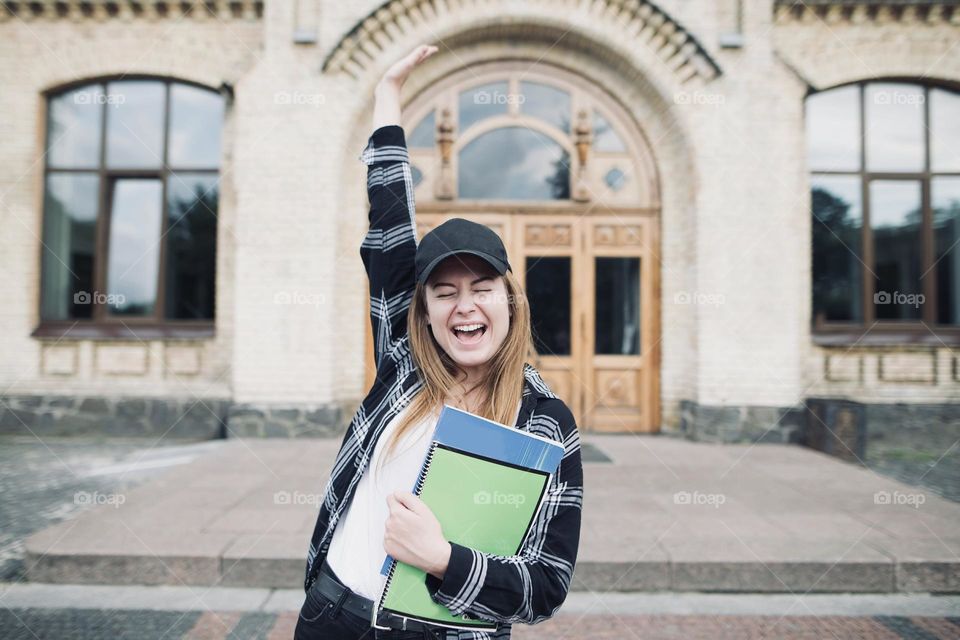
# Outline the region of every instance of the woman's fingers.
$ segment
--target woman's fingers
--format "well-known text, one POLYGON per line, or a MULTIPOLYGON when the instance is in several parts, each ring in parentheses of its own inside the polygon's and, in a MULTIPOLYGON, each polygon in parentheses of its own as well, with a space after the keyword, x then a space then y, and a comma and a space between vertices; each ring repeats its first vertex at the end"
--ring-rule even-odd
POLYGON ((392 66, 385 74, 384 79, 393 82, 398 86, 402 85, 413 68, 438 51, 438 46, 422 44, 418 46, 406 56, 392 66))
POLYGON ((391 514, 408 510, 413 510, 403 492, 399 491, 396 491, 387 495, 387 504, 391 514))
POLYGON ((430 56, 438 51, 438 47, 431 45, 421 45, 420 49, 420 53, 418 59, 418 63, 421 62, 430 56))
POLYGON ((438 50, 437 46, 423 44, 414 49, 407 57, 409 58, 413 58, 413 64, 412 66, 420 63, 438 50))
POLYGON ((393 494, 398 503, 407 509, 413 511, 417 511, 417 498, 411 492, 398 491, 393 494))
POLYGON ((403 507, 402 506, 397 499, 394 494, 388 494, 386 498, 389 513, 392 515, 399 509, 403 507))

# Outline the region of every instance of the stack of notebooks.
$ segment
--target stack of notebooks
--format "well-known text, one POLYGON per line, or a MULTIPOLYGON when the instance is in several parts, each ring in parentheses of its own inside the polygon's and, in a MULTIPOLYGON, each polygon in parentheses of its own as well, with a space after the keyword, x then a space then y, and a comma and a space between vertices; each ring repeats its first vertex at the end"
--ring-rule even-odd
MULTIPOLYGON (((552 475, 556 472, 565 451, 560 444, 542 436, 499 424, 449 406, 443 406, 422 468, 412 491, 430 508, 440 523, 446 539, 477 550, 497 555, 510 556, 519 552, 540 509, 552 475)), ((424 571, 397 561, 388 555, 380 572, 387 577, 382 592, 373 611, 372 625, 380 629, 404 629, 408 619, 447 628, 492 631, 498 627, 494 622, 453 615, 446 607, 433 601, 426 586, 424 571)))

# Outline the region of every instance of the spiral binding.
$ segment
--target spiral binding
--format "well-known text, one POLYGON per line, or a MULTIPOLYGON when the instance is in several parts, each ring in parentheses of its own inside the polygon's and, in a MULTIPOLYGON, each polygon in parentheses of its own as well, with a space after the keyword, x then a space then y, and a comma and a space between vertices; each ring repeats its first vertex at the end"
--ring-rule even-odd
POLYGON ((426 475, 432 462, 434 454, 439 443, 435 441, 432 441, 429 449, 426 455, 424 463, 416 483, 414 494, 418 496, 421 494, 426 475))
MULTIPOLYGON (((426 455, 424 463, 417 480, 413 494, 420 497, 426 476, 432 462, 434 454, 439 443, 433 440, 426 455)), ((385 581, 380 604, 381 606, 385 600, 390 588, 391 583, 398 561, 394 558, 392 562, 385 581)))

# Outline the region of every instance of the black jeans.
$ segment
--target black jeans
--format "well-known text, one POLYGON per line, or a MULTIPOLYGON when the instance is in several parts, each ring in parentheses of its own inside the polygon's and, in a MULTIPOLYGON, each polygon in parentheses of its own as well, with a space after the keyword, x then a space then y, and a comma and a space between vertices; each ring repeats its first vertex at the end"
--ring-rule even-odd
POLYGON ((419 631, 380 630, 372 627, 370 621, 338 607, 336 602, 318 592, 316 582, 306 594, 299 616, 294 635, 294 640, 434 640, 444 638, 443 630, 419 631))

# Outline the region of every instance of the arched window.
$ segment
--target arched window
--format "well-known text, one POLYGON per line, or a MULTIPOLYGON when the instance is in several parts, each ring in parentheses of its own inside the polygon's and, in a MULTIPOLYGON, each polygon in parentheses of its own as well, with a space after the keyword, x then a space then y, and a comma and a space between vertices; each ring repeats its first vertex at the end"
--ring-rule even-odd
POLYGON ((224 98, 214 90, 162 79, 125 79, 93 83, 59 92, 49 97, 46 139, 42 250, 41 319, 44 324, 80 321, 89 324, 171 323, 197 321, 209 323, 214 317, 217 212, 224 98))
POLYGON ((610 105, 576 77, 554 70, 545 72, 514 61, 482 65, 437 83, 405 111, 412 117, 407 131, 418 204, 450 200, 494 200, 531 204, 535 201, 599 202, 613 206, 632 206, 655 202, 652 163, 640 149, 641 165, 637 163, 638 149, 628 146, 618 131, 622 126, 622 116, 616 116, 610 105))
POLYGON ((813 94, 806 99, 807 152, 812 194, 812 299, 814 329, 822 330, 889 325, 929 334, 925 325, 960 325, 960 187, 960 93, 943 88, 903 82, 863 82, 813 94))

